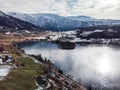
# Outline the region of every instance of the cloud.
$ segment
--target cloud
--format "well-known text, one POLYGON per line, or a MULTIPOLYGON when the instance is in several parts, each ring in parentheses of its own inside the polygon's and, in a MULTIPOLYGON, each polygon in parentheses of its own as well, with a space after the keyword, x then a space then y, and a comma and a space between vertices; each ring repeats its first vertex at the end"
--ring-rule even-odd
POLYGON ((120 0, 33 0, 35 1, 31 0, 0 0, 0 10, 7 12, 11 12, 9 11, 15 12, 32 13, 53 13, 65 16, 72 15, 87 15, 92 16, 98 18, 109 18, 120 19, 120 14, 119 10, 120 6, 120 0))
POLYGON ((89 15, 97 18, 109 18, 120 19, 120 14, 119 10, 116 10, 116 8, 120 7, 120 1, 118 0, 79 0, 78 4, 77 2, 76 4, 73 8, 71 12, 76 15, 81 14, 85 15, 89 15))

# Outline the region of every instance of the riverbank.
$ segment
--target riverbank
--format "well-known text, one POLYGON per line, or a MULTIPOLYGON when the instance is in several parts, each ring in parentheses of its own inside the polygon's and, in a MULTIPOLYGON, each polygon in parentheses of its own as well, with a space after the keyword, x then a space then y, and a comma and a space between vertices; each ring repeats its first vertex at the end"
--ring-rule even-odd
POLYGON ((55 66, 51 61, 46 58, 45 59, 40 55, 35 56, 37 55, 28 55, 33 58, 34 58, 39 61, 42 65, 42 67, 46 77, 49 79, 50 79, 55 83, 60 86, 60 89, 63 90, 61 89, 66 88, 66 90, 87 90, 87 89, 81 86, 80 83, 79 83, 74 80, 69 76, 66 76, 61 69, 55 66))
POLYGON ((49 80, 50 78, 50 82, 52 80, 56 85, 54 86, 60 89, 61 87, 61 89, 66 88, 68 90, 71 88, 71 89, 76 90, 87 90, 84 88, 78 83, 68 76, 64 75, 62 70, 60 70, 60 68, 55 67, 55 66, 51 61, 46 58, 45 59, 41 56, 43 55, 34 56, 36 55, 29 55, 25 54, 23 50, 19 47, 15 45, 17 43, 14 44, 13 42, 12 45, 13 46, 15 47, 17 52, 22 53, 22 55, 30 58, 34 60, 35 62, 38 61, 37 63, 41 64, 43 72, 44 72, 44 76, 49 80), (67 82, 67 86, 66 84, 67 82))
MULTIPOLYGON (((16 47, 18 53, 19 52, 20 52, 26 56, 31 58, 36 62, 37 61, 41 64, 42 68, 42 70, 43 70, 45 75, 44 75, 49 81, 49 79, 53 81, 57 86, 57 87, 62 89, 65 88, 68 90, 70 89, 77 90, 86 90, 86 89, 82 87, 79 83, 75 81, 70 77, 65 75, 61 69, 56 67, 51 61, 46 58, 43 58, 42 55, 34 56, 36 55, 29 55, 25 54, 23 50, 19 47, 16 47)), ((15 45, 14 44, 13 42, 13 45, 14 46, 17 46, 15 45)))

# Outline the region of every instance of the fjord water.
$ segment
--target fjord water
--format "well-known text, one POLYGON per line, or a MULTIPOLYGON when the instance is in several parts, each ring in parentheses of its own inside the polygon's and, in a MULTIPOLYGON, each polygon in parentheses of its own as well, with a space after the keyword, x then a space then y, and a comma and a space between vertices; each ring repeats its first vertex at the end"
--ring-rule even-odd
POLYGON ((79 78, 79 80, 83 86, 91 86, 95 88, 97 88, 97 90, 120 90, 120 53, 120 49, 113 46, 99 45, 91 45, 85 46, 77 45, 77 47, 75 49, 71 50, 63 50, 58 48, 56 44, 48 42, 33 42, 32 44, 28 42, 27 41, 27 45, 23 44, 22 48, 24 49, 27 54, 32 54, 36 55, 40 54, 44 57, 46 57, 51 60, 54 64, 61 68, 65 73, 65 74, 69 74, 72 75, 75 80, 79 78))

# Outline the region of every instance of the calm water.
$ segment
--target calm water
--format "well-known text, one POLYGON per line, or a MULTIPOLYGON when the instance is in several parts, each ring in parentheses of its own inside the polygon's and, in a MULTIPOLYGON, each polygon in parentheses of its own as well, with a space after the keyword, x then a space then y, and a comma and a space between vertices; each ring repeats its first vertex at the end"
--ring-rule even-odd
POLYGON ((79 80, 81 83, 83 85, 88 87, 90 85, 93 87, 97 88, 97 90, 120 90, 120 53, 120 49, 118 48, 106 46, 90 45, 92 46, 83 46, 77 45, 76 49, 72 50, 64 50, 58 49, 56 44, 45 42, 33 42, 35 43, 31 43, 23 44, 23 48, 27 54, 34 54, 36 55, 41 53, 42 55, 43 56, 48 58, 58 66, 62 69, 63 69, 66 74, 68 74, 72 75, 75 80, 79 78, 79 80))

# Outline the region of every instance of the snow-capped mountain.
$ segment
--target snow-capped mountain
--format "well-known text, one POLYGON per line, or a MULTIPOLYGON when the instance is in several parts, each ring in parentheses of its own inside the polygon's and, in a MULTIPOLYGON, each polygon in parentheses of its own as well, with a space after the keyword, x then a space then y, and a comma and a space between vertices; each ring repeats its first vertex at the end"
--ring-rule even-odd
POLYGON ((86 21, 94 20, 96 19, 89 16, 85 16, 81 15, 79 16, 68 16, 68 18, 77 20, 86 21))
POLYGON ((25 14, 19 13, 9 12, 8 14, 14 17, 18 18, 22 20, 27 21, 36 25, 44 29, 56 31, 55 30, 59 31, 58 30, 62 31, 63 30, 74 30, 84 27, 90 27, 94 26, 109 25, 116 24, 120 24, 120 20, 116 20, 104 19, 97 19, 87 16, 72 16, 66 17, 60 16, 53 14, 46 13, 30 14, 25 14))
POLYGON ((0 11, 0 17, 8 17, 6 14, 0 11))
POLYGON ((8 15, 0 11, 0 29, 5 29, 9 28, 14 29, 26 29, 30 30, 31 28, 31 30, 36 29, 34 30, 38 29, 39 29, 39 28, 31 23, 23 21, 14 17, 8 15))

